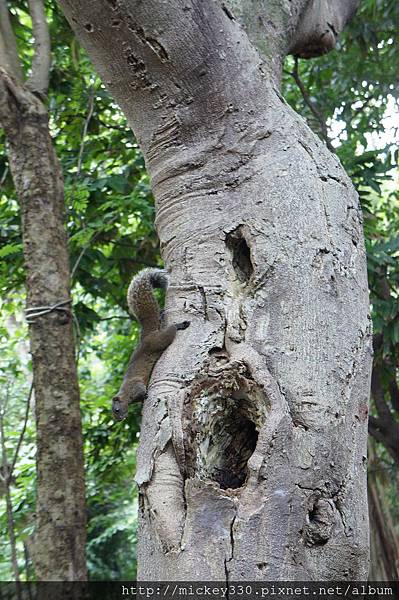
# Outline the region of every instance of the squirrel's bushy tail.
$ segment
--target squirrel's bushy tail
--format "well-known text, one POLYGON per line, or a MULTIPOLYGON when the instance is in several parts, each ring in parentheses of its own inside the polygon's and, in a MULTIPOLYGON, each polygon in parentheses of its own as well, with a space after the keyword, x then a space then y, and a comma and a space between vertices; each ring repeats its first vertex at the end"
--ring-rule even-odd
POLYGON ((168 278, 167 274, 163 269, 153 268, 146 268, 133 277, 128 289, 127 298, 129 309, 139 322, 145 335, 151 332, 159 329, 160 315, 160 311, 158 303, 153 293, 153 288, 166 288, 168 284, 168 278))

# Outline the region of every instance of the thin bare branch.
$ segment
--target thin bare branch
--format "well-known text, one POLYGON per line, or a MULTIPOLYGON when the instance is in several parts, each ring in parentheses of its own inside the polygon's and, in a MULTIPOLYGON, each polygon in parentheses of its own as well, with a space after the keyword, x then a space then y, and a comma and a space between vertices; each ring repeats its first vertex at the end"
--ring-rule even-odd
POLYGON ((15 35, 12 28, 9 11, 7 5, 6 0, 0 0, 0 65, 16 79, 21 83, 23 80, 23 75, 18 53, 15 35))
MULTIPOLYGON (((388 384, 388 389, 390 397, 391 404, 392 410, 399 412, 399 388, 398 384, 396 380, 396 372, 394 371, 388 384)), ((380 351, 382 347, 384 339, 382 333, 378 333, 373 335, 373 346, 375 353, 380 351)), ((378 367, 374 366, 374 370, 378 367)))
POLYGON ((0 179, 0 188, 2 187, 7 177, 9 170, 8 165, 7 165, 4 170, 2 175, 0 179))
POLYGON ((84 124, 82 132, 81 142, 80 146, 77 166, 77 170, 75 178, 75 183, 80 176, 81 171, 82 167, 83 157, 84 148, 88 129, 93 113, 94 109, 94 90, 90 88, 89 97, 89 105, 86 118, 84 124))
POLYGON ((389 389, 391 400, 391 404, 394 410, 398 411, 399 413, 399 389, 398 385, 396 381, 395 375, 394 374, 389 384, 389 389))
POLYGON ((32 21, 33 31, 35 42, 35 53, 32 62, 32 68, 30 77, 28 78, 27 85, 30 90, 45 96, 47 93, 49 82, 49 75, 51 63, 51 49, 50 36, 43 0, 28 0, 30 13, 32 21))
POLYGON ((32 381, 26 403, 26 407, 25 412, 23 424, 18 440, 17 444, 12 461, 10 469, 10 476, 12 477, 13 472, 18 458, 19 453, 24 437, 26 430, 29 415, 30 405, 34 387, 32 381))
POLYGON ((20 577, 18 564, 16 547, 15 526, 13 514, 13 509, 11 493, 11 483, 12 479, 10 466, 8 461, 4 427, 5 406, 4 404, 0 413, 0 435, 1 457, 1 463, 6 502, 6 507, 8 531, 11 551, 11 559, 16 585, 17 599, 21 600, 20 577))
POLYGON ((373 347, 375 352, 379 351, 381 348, 384 340, 383 335, 382 333, 377 333, 373 335, 373 347))
MULTIPOLYGON (((77 164, 77 170, 74 179, 71 192, 71 197, 73 199, 78 181, 81 173, 84 149, 88 129, 94 110, 94 90, 90 88, 89 95, 89 105, 82 132, 81 140, 77 164)), ((100 233, 98 230, 83 248, 76 261, 72 269, 70 279, 73 281, 76 270, 83 256, 91 244, 100 233)))
MULTIPOLYGON (((78 267, 84 255, 95 240, 102 232, 102 230, 98 230, 83 247, 71 271, 71 281, 73 281, 78 267)), ((113 218, 108 221, 107 225, 111 224, 116 221, 119 216, 120 215, 115 215, 113 218)))
POLYGON ((294 67, 293 71, 290 73, 297 85, 300 91, 304 101, 318 122, 319 123, 322 136, 327 146, 331 152, 335 153, 335 150, 330 141, 326 124, 325 120, 323 116, 315 106, 311 100, 309 95, 299 75, 298 56, 295 57, 294 67))
POLYGON ((118 319, 127 320, 132 320, 130 316, 123 316, 115 315, 113 316, 100 318, 99 321, 106 321, 118 319))

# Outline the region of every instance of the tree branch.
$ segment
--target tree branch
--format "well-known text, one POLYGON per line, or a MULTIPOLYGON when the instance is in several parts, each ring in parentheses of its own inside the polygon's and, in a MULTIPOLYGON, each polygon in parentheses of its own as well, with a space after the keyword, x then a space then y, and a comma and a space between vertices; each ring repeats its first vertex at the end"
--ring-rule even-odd
POLYGON ((11 551, 11 559, 16 585, 17 599, 21 600, 20 577, 17 555, 16 545, 15 528, 13 513, 13 507, 11 493, 12 472, 8 461, 6 444, 4 426, 4 422, 6 403, 5 401, 0 410, 0 438, 1 456, 2 478, 4 483, 6 503, 7 525, 11 551))
POLYGON ((305 58, 317 57, 326 53, 334 48, 339 35, 355 13, 361 0, 337 0, 333 2, 309 0, 294 0, 278 3, 269 1, 249 0, 224 0, 223 5, 229 9, 230 18, 239 20, 251 41, 257 48, 268 63, 272 63, 271 72, 279 79, 280 75, 279 70, 286 55, 291 54, 305 58))
POLYGON ((382 418, 376 418, 370 415, 369 420, 369 432, 375 440, 381 442, 394 460, 397 465, 399 465, 399 426, 393 419, 389 421, 382 418))
POLYGON ((298 56, 295 57, 294 68, 290 74, 294 79, 300 91, 304 101, 320 125, 321 131, 322 136, 325 141, 328 148, 331 152, 335 153, 335 149, 331 144, 328 134, 328 132, 325 120, 323 116, 316 108, 311 100, 309 95, 299 75, 298 63, 299 63, 298 56))
POLYGON ((377 270, 379 271, 378 275, 379 275, 376 289, 377 293, 382 299, 387 300, 391 298, 390 288, 388 279, 387 274, 387 266, 383 265, 377 270))
POLYGON ((81 172, 83 159, 83 155, 86 138, 87 133, 90 122, 93 114, 94 108, 94 90, 91 88, 89 92, 89 105, 82 132, 81 142, 79 152, 77 166, 77 170, 74 183, 76 184, 81 172))
POLYGON ((380 380, 376 365, 374 365, 372 372, 371 389, 377 411, 379 416, 384 420, 389 420, 393 418, 388 406, 385 400, 384 395, 384 390, 380 380))
POLYGON ((39 94, 45 96, 47 93, 49 82, 49 75, 51 63, 51 47, 49 30, 43 0, 28 0, 33 29, 35 52, 32 62, 32 71, 30 76, 27 81, 27 86, 31 91, 39 94))
POLYGON ((391 404, 393 408, 393 409, 399 413, 399 390, 395 375, 395 373, 394 373, 389 383, 389 389, 391 400, 391 404))
POLYGON ((118 319, 134 321, 133 320, 130 316, 126 316, 112 315, 114 316, 104 317, 99 319, 99 321, 106 321, 118 319))
POLYGON ((374 352, 376 352, 380 350, 382 346, 384 340, 383 338, 383 334, 381 333, 377 333, 373 335, 373 344, 374 352))
POLYGON ((23 424, 18 440, 10 468, 10 476, 11 478, 18 458, 19 453, 23 440, 26 430, 29 415, 30 405, 31 400, 33 392, 34 386, 32 381, 26 403, 26 407, 25 412, 23 424))
MULTIPOLYGON (((83 247, 71 270, 71 274, 70 276, 71 282, 74 280, 75 274, 82 258, 91 245, 98 237, 102 232, 102 230, 98 230, 89 240, 83 247)), ((107 225, 111 224, 116 221, 119 216, 120 215, 116 215, 110 219, 107 225)))
POLYGON ((383 445, 394 458, 389 441, 390 438, 389 433, 387 436, 385 429, 383 421, 372 416, 369 417, 368 429, 370 434, 374 439, 383 444, 383 445))
POLYGON ((40 100, 6 70, 0 66, 0 124, 4 129, 7 136, 11 138, 17 136, 20 129, 20 120, 28 114, 46 114, 46 110, 40 100))
POLYGON ((0 66, 11 74, 14 78, 20 82, 23 82, 23 75, 21 65, 19 59, 16 40, 11 24, 9 11, 5 0, 0 0, 0 66))
POLYGON ((272 12, 269 2, 259 2, 259 0, 224 0, 224 6, 228 7, 231 18, 238 21, 243 27, 252 43, 256 46, 261 55, 269 65, 269 70, 276 80, 280 80, 282 64, 287 53, 287 39, 290 41, 294 35, 307 4, 309 0, 294 0, 289 3, 274 4, 272 12))
POLYGON ((322 2, 315 0, 310 0, 307 4, 305 9, 302 13, 301 18, 297 27, 288 53, 304 58, 313 58, 324 54, 332 50, 335 46, 339 35, 345 27, 348 22, 352 19, 360 3, 360 0, 334 0, 334 2, 326 1, 322 2))

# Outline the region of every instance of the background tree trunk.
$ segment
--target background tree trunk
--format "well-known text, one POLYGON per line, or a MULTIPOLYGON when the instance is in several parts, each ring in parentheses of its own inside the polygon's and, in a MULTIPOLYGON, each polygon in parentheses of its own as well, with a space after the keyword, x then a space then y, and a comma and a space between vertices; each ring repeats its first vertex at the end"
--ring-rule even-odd
MULTIPOLYGON (((19 62, 15 53, 16 45, 8 42, 14 39, 9 20, 2 19, 0 67, 0 123, 6 134, 9 161, 21 209, 24 255, 27 274, 27 302, 30 325, 30 347, 32 355, 37 435, 37 488, 36 521, 33 556, 37 580, 87 580, 85 557, 86 524, 84 486, 84 471, 80 409, 71 306, 67 236, 64 225, 64 204, 62 172, 50 136, 47 110, 38 96, 46 95, 50 63, 48 31, 43 5, 40 1, 30 2, 36 49, 31 75, 26 86, 21 81, 21 70, 12 67, 19 62), (50 310, 61 302, 60 308, 50 310)), ((8 16, 6 4, 0 0, 0 13, 8 16)))
MULTIPOLYGON (((166 312, 169 323, 189 319, 192 325, 180 334, 156 366, 144 408, 137 478, 140 488, 139 579, 277 580, 282 579, 365 579, 368 571, 368 528, 366 486, 366 441, 371 349, 366 267, 360 209, 356 192, 338 161, 286 104, 275 87, 284 55, 295 41, 296 52, 307 55, 312 38, 301 20, 306 2, 266 2, 268 20, 264 30, 270 55, 264 62, 229 9, 217 0, 204 3, 182 0, 168 2, 124 0, 102 1, 59 0, 68 18, 107 86, 124 111, 143 149, 157 204, 156 223, 164 259, 171 276, 166 312)), ((333 16, 314 12, 308 22, 322 30, 327 18, 337 33, 350 15, 336 2, 333 16)))
POLYGON ((64 204, 62 175, 49 132, 47 111, 40 101, 14 81, 3 71, 0 76, 0 120, 5 130, 9 147, 9 160, 21 208, 24 253, 27 272, 27 307, 50 307, 64 301, 63 310, 55 311, 33 319, 30 328, 37 434, 37 516, 33 556, 38 580, 72 580, 87 579, 84 553, 86 530, 84 487, 84 473, 79 393, 75 357, 72 315, 70 310, 69 263, 66 232, 64 226, 64 204))
POLYGON ((370 580, 379 581, 399 581, 399 544, 393 518, 391 512, 390 504, 387 497, 386 483, 386 476, 384 477, 384 467, 381 463, 374 449, 373 440, 369 441, 369 467, 368 490, 370 513, 370 571, 369 576, 370 580))

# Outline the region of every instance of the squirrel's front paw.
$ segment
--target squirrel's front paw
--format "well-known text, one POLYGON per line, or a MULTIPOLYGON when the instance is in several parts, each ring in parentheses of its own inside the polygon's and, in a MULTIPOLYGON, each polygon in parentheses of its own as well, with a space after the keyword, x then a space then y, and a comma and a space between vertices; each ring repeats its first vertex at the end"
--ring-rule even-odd
POLYGON ((183 330, 188 328, 190 324, 190 321, 183 321, 183 322, 176 324, 176 329, 179 330, 183 330))

